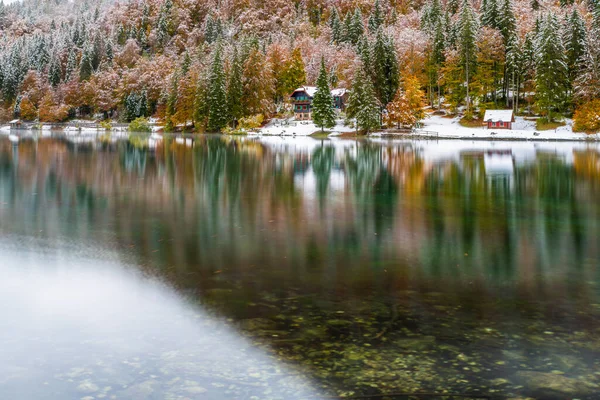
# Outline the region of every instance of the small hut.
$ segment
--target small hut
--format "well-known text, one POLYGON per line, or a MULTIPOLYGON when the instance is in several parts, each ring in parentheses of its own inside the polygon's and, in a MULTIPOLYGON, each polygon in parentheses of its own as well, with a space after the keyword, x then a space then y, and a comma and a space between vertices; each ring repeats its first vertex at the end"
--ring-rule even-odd
POLYGON ((505 129, 512 130, 512 125, 515 121, 514 114, 513 110, 486 110, 484 118, 484 121, 487 125, 488 129, 505 129))
POLYGON ((15 119, 9 122, 11 130, 12 129, 20 129, 22 125, 22 121, 19 119, 15 119))

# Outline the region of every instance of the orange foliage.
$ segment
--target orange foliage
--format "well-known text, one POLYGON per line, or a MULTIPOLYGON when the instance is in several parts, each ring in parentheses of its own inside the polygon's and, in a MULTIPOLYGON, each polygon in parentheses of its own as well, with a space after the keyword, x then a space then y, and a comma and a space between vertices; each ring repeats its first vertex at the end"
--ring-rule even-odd
POLYGON ((44 97, 41 102, 39 110, 39 117, 40 121, 45 122, 62 122, 68 118, 68 114, 69 108, 65 105, 61 105, 57 104, 53 95, 50 91, 44 97))
POLYGON ((595 99, 580 106, 574 113, 574 130, 580 132, 594 133, 600 131, 600 99, 595 99))
POLYGON ((25 120, 31 121, 37 119, 38 115, 38 111, 34 104, 33 103, 29 98, 25 97, 26 98, 23 98, 20 104, 20 117, 25 120))

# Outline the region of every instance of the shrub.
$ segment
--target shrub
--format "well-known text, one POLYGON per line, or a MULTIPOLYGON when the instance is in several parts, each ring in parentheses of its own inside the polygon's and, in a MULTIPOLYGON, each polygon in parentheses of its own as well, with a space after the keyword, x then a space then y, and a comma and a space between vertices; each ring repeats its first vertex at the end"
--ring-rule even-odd
POLYGON ((111 131, 112 129, 112 125, 110 121, 108 120, 104 121, 102 121, 101 120, 100 125, 103 129, 107 131, 111 131))
POLYGON ((264 116, 262 114, 258 114, 256 115, 240 119, 238 125, 238 129, 241 130, 247 131, 256 129, 262 126, 264 120, 264 116))
POLYGON ((557 127, 565 126, 565 122, 555 121, 551 120, 546 117, 541 117, 543 118, 538 118, 536 121, 536 129, 541 131, 548 130, 553 130, 559 128, 557 127))
POLYGON ((579 106, 574 114, 574 131, 579 132, 593 133, 600 131, 600 99, 596 99, 579 106))
POLYGON ((141 117, 134 120, 129 124, 129 128, 128 128, 130 132, 139 132, 148 133, 152 132, 152 129, 149 124, 147 119, 142 117, 141 117))

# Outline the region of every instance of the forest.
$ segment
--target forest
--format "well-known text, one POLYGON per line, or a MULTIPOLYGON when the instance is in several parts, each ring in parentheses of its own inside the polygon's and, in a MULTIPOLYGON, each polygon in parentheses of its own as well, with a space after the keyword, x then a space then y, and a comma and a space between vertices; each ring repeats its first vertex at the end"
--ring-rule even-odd
POLYGON ((27 121, 60 122, 75 119, 93 119, 129 122, 141 118, 156 118, 167 130, 188 129, 199 132, 230 132, 240 127, 258 125, 276 116, 290 116, 289 95, 300 85, 315 85, 320 98, 315 97, 315 123, 322 127, 332 127, 330 88, 347 88, 351 91, 345 117, 365 132, 387 126, 412 125, 424 116, 424 108, 461 116, 466 121, 480 119, 485 109, 514 109, 518 115, 540 116, 548 122, 574 117, 576 131, 590 132, 600 131, 600 0, 206 0, 149 0, 111 1, 26 0, 10 4, 0 3, 0 122, 20 118, 27 121))

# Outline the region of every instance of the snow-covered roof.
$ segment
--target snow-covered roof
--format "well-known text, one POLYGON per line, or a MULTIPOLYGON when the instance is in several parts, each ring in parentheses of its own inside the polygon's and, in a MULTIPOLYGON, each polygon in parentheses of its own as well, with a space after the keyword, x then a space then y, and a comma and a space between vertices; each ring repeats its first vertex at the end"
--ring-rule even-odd
POLYGON ((342 96, 346 94, 347 90, 348 89, 342 88, 336 88, 338 89, 333 89, 331 92, 332 96, 336 97, 337 96, 341 97, 342 96))
POLYGON ((20 120, 18 119, 16 119, 9 122, 11 124, 15 124, 20 122, 20 120))
POLYGON ((513 122, 513 110, 486 110, 485 115, 483 119, 486 122, 490 121, 493 122, 513 122))
POLYGON ((314 97, 315 93, 316 95, 317 87, 311 86, 304 86, 295 90, 293 94, 299 92, 306 92, 310 97, 314 97))

